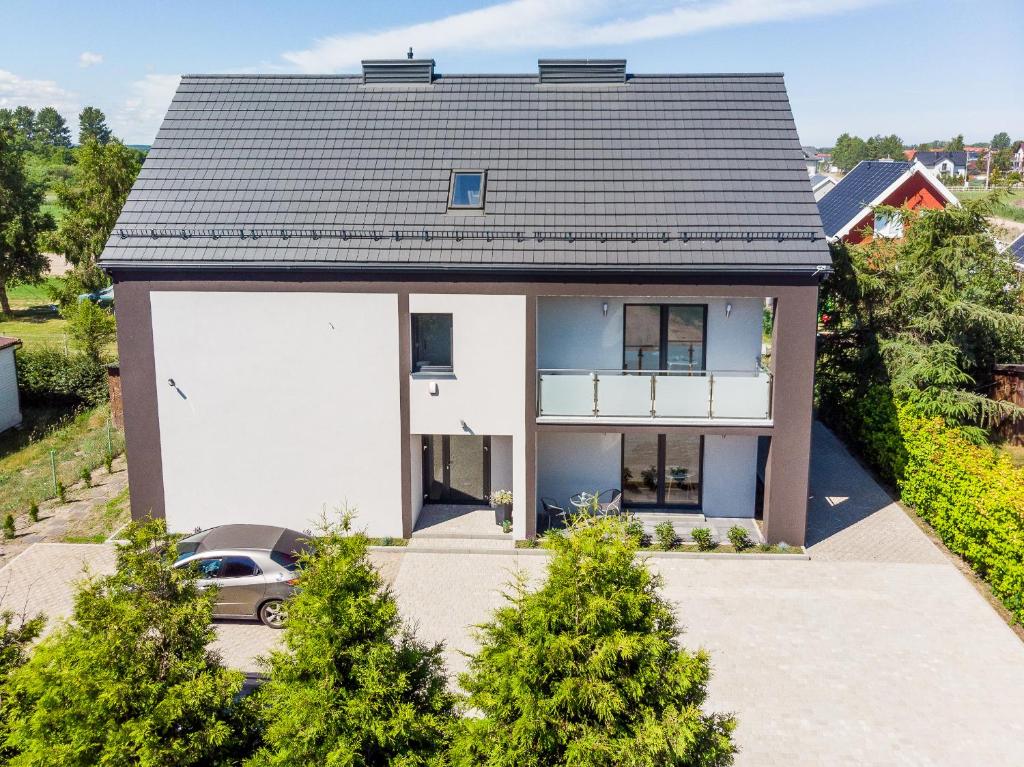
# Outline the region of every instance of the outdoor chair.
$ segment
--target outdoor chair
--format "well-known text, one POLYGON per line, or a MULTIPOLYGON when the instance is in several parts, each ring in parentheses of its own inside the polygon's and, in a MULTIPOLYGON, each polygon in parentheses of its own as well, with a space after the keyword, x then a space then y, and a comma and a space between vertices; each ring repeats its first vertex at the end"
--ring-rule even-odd
POLYGON ((548 498, 540 498, 546 522, 545 531, 555 528, 555 521, 561 527, 565 527, 566 517, 565 510, 552 499, 548 498))
POLYGON ((599 514, 617 516, 622 513, 622 492, 618 489, 607 489, 598 494, 598 504, 599 514))

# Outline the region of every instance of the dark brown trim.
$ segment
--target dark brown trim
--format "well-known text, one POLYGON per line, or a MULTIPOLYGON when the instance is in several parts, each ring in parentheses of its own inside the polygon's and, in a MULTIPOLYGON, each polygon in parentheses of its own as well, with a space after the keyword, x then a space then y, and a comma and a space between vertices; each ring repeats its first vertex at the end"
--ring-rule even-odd
POLYGON ((409 292, 399 291, 397 297, 398 302, 399 374, 400 455, 401 493, 401 510, 403 537, 410 538, 413 528, 411 461, 410 408, 410 381, 412 358, 411 333, 411 320, 409 306, 409 292))
POLYGON ((151 283, 129 281, 118 284, 116 310, 118 351, 122 370, 121 379, 125 440, 128 463, 129 487, 132 519, 165 518, 165 502, 156 383, 150 292, 151 283))
POLYGON ((525 294, 525 357, 524 448, 526 497, 523 504, 525 516, 524 536, 529 539, 536 537, 537 531, 536 466, 537 444, 537 425, 536 421, 537 399, 537 295, 528 290, 525 294))

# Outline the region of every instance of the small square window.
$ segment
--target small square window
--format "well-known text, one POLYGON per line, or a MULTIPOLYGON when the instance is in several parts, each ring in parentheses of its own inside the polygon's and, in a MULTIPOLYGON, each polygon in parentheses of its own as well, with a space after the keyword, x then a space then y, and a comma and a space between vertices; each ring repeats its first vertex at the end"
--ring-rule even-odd
POLYGON ((482 209, 484 205, 485 189, 485 173, 480 171, 454 171, 452 175, 449 208, 454 209, 464 208, 475 209, 482 209))
POLYGON ((453 320, 451 314, 411 314, 412 326, 412 373, 449 373, 453 371, 452 353, 453 341, 453 320))

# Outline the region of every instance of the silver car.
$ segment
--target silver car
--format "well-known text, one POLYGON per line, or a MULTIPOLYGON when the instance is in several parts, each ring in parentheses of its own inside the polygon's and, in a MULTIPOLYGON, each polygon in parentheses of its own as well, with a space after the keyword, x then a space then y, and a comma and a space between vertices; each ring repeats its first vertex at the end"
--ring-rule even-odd
POLYGON ((300 555, 310 549, 308 535, 284 528, 259 525, 226 525, 199 532, 178 542, 178 557, 174 567, 194 567, 199 577, 198 584, 201 589, 216 585, 218 590, 214 613, 217 618, 256 618, 269 627, 278 629, 283 627, 286 616, 284 601, 292 594, 298 581, 296 572, 300 555))

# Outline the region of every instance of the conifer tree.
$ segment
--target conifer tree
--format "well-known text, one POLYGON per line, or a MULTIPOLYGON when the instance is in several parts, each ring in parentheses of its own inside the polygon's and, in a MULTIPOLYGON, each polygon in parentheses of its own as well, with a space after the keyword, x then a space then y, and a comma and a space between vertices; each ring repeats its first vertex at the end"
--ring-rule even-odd
POLYGON ((441 660, 441 646, 424 646, 402 625, 394 599, 367 558, 367 540, 362 534, 351 534, 351 517, 345 514, 339 524, 326 524, 315 542, 315 552, 301 558, 299 590, 287 604, 288 616, 283 633, 284 649, 272 653, 268 662, 269 680, 256 694, 256 703, 264 728, 264 745, 246 765, 357 765, 361 767, 405 767, 442 763, 455 711, 455 697, 448 691, 441 660))
POLYGON ((211 622, 215 592, 198 590, 193 571, 171 568, 177 552, 161 521, 129 526, 125 543, 118 548, 115 574, 91 578, 79 585, 71 621, 40 642, 27 663, 12 672, 4 688, 4 712, 8 728, 7 744, 17 753, 7 762, 13 767, 90 767, 97 765, 136 765, 146 767, 229 764, 234 755, 238 726, 233 715, 243 680, 241 673, 226 670, 207 646, 215 637, 211 622))
POLYGON ((566 534, 553 537, 554 554, 544 584, 532 592, 522 577, 515 582, 506 605, 497 610, 490 622, 480 627, 481 645, 461 679, 470 707, 483 715, 465 719, 454 739, 452 761, 454 765, 618 767, 731 764, 735 750, 730 738, 736 722, 729 716, 702 712, 710 670, 708 654, 684 650, 677 641, 679 629, 671 606, 659 595, 660 579, 635 559, 638 544, 618 518, 579 516, 566 534))

